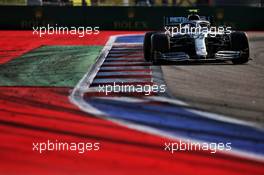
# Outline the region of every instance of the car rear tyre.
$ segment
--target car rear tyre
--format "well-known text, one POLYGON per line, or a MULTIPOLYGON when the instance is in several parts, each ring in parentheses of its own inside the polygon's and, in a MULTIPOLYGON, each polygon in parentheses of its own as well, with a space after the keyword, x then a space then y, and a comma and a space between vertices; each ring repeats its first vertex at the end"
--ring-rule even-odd
POLYGON ((167 35, 159 33, 160 34, 153 34, 151 38, 151 50, 153 55, 152 56, 154 65, 155 64, 159 64, 160 60, 159 59, 159 53, 164 53, 169 51, 170 47, 169 39, 167 35))
POLYGON ((151 36, 155 33, 157 32, 147 32, 144 37, 143 49, 144 53, 144 59, 147 61, 151 61, 152 59, 151 44, 151 36))
POLYGON ((232 60, 233 64, 243 64, 248 62, 249 58, 249 46, 248 39, 245 33, 243 32, 234 32, 232 33, 231 34, 231 50, 237 51, 241 51, 242 53, 240 57, 236 59, 232 60))

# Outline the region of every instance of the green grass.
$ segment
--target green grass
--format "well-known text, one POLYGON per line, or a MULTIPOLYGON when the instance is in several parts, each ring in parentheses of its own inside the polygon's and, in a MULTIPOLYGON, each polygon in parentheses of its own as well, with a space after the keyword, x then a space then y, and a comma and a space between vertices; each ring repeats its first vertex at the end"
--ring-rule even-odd
POLYGON ((44 46, 34 50, 20 57, 0 66, 0 86, 47 86, 70 87, 74 87, 82 77, 88 70, 90 66, 94 63, 99 53, 102 48, 101 46, 44 46))

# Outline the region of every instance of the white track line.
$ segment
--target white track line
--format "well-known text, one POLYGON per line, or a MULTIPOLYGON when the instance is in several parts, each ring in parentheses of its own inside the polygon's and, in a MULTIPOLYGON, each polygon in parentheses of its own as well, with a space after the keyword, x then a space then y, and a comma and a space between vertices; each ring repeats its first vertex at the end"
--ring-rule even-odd
POLYGON ((117 65, 124 66, 132 65, 132 66, 136 64, 136 65, 139 64, 146 65, 150 65, 150 63, 146 63, 145 61, 133 62, 120 62, 116 61, 118 62, 104 62, 103 66, 104 65, 108 65, 111 66, 109 65, 113 66, 117 65))
MULTIPOLYGON (((150 66, 134 66, 132 67, 126 67, 125 69, 128 70, 136 70, 134 69, 145 70, 151 68, 150 66)), ((118 70, 116 71, 121 70, 122 70, 125 68, 122 66, 117 66, 115 67, 101 67, 100 70, 118 70)))
POLYGON ((127 71, 128 72, 124 71, 120 72, 121 71, 117 71, 115 72, 98 72, 97 75, 100 76, 108 76, 123 75, 152 75, 152 73, 150 72, 139 72, 133 71, 135 72, 127 71))
POLYGON ((142 83, 146 83, 151 82, 151 78, 145 78, 135 79, 129 78, 131 79, 125 78, 101 78, 99 79, 94 79, 93 83, 115 83, 113 82, 118 83, 136 83, 134 82, 138 83, 138 82, 142 83))

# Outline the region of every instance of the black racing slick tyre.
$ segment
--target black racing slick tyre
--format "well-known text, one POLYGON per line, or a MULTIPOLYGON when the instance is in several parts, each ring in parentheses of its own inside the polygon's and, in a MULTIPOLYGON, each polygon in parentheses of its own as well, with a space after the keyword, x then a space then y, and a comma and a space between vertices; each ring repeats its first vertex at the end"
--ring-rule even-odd
POLYGON ((143 49, 144 53, 144 59, 147 61, 152 61, 152 57, 151 44, 151 36, 155 33, 157 32, 147 32, 144 37, 143 49))
POLYGON ((249 58, 249 45, 247 35, 243 32, 234 32, 232 33, 231 34, 231 50, 236 51, 241 51, 242 53, 240 57, 232 60, 233 64, 243 64, 248 62, 249 58))
POLYGON ((170 44, 168 36, 164 34, 160 33, 155 33, 157 34, 153 34, 151 38, 151 49, 153 53, 152 52, 153 56, 152 55, 153 59, 153 63, 155 64, 159 64, 160 60, 158 54, 158 53, 162 53, 169 52, 170 46, 170 44))

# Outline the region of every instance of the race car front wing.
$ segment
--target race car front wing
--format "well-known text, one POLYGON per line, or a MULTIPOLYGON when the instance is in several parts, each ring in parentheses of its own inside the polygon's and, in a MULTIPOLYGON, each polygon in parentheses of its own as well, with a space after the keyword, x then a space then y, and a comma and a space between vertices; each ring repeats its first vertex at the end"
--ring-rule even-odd
POLYGON ((240 57, 242 53, 241 51, 217 51, 219 52, 215 53, 214 57, 203 57, 195 56, 191 57, 187 54, 184 52, 170 52, 166 53, 156 52, 154 53, 156 58, 161 60, 172 61, 200 61, 213 60, 226 61, 236 59, 240 57))

